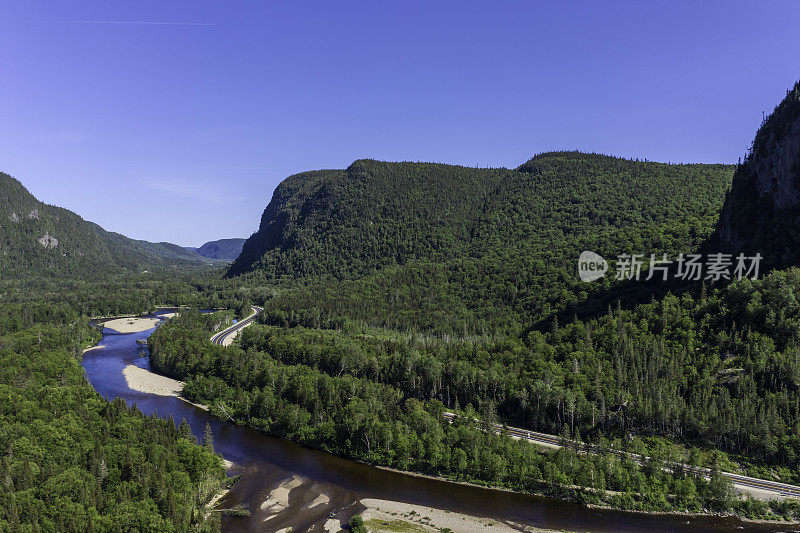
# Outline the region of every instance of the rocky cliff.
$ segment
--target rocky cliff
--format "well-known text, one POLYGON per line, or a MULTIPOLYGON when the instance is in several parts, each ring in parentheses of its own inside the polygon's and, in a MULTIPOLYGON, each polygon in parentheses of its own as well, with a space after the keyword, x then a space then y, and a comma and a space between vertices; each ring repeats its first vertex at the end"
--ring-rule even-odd
POLYGON ((756 135, 750 152, 736 170, 732 187, 726 198, 716 230, 710 242, 710 247, 733 252, 761 252, 767 262, 774 266, 783 266, 797 262, 800 255, 795 249, 800 242, 800 154, 800 82, 798 82, 760 127, 756 135))

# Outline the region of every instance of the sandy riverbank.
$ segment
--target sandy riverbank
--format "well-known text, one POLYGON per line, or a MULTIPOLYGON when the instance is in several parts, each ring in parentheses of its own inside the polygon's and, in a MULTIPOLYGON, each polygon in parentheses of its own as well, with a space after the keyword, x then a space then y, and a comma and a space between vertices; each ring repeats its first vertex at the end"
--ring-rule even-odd
POLYGON ((289 505, 289 497, 292 490, 303 484, 305 480, 299 476, 295 475, 289 479, 284 481, 277 487, 271 491, 267 499, 261 504, 260 509, 269 515, 265 520, 266 521, 285 510, 289 505))
POLYGON ((84 349, 82 352, 82 354, 84 354, 90 351, 101 349, 107 347, 104 345, 98 345, 90 347, 84 349))
POLYGON ((109 320, 103 323, 104 327, 123 334, 132 333, 136 333, 148 330, 156 326, 160 321, 177 316, 177 313, 172 312, 160 315, 156 317, 126 317, 109 320))
POLYGON ((470 533, 483 531, 490 532, 517 532, 521 531, 536 532, 552 532, 556 531, 522 526, 515 524, 502 522, 489 518, 473 516, 425 506, 387 500, 369 499, 361 499, 361 504, 367 508, 361 514, 369 531, 373 532, 392 531, 436 532, 446 529, 456 532, 470 533))
POLYGON ((140 392, 164 396, 171 396, 178 397, 183 387, 183 383, 179 381, 163 376, 154 373, 138 367, 134 365, 127 365, 123 370, 123 374, 130 389, 140 392))
POLYGON ((213 495, 211 499, 206 505, 206 509, 213 509, 220 500, 227 495, 231 491, 228 489, 221 489, 213 495))
POLYGON ((120 318, 107 321, 103 323, 104 328, 110 329, 117 333, 135 333, 145 331, 154 327, 160 320, 159 318, 149 317, 132 317, 130 318, 120 318))
POLYGON ((123 374, 130 389, 135 391, 163 396, 170 396, 177 397, 187 403, 209 412, 209 407, 205 405, 192 402, 181 396, 183 386, 183 382, 154 373, 131 364, 129 364, 123 370, 123 374))

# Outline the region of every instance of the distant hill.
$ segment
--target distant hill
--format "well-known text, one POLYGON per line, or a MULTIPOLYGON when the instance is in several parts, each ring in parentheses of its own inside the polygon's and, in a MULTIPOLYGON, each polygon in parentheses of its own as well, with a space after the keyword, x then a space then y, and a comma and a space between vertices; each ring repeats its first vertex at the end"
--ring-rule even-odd
POLYGON ((207 242, 198 248, 187 247, 187 249, 193 251, 206 258, 227 261, 232 261, 236 259, 241 252, 245 239, 241 238, 233 238, 229 239, 223 239, 207 242))
POLYGON ((156 243, 131 239, 118 233, 110 232, 66 209, 45 204, 36 199, 19 181, 4 173, 0 173, 0 278, 40 276, 71 277, 89 277, 117 273, 205 266, 213 263, 196 253, 173 244, 164 242, 156 243))
POLYGON ((278 185, 262 217, 259 230, 245 242, 242 252, 228 270, 228 276, 246 275, 267 280, 301 280, 308 288, 290 304, 300 315, 304 306, 317 316, 340 312, 371 320, 385 316, 386 323, 425 320, 432 325, 444 319, 477 327, 515 315, 533 320, 569 306, 598 286, 576 281, 576 259, 581 250, 591 250, 611 259, 622 253, 675 253, 694 249, 713 229, 735 166, 708 164, 666 164, 575 152, 552 152, 538 155, 516 169, 482 169, 430 163, 390 163, 371 160, 357 160, 348 169, 313 171, 291 176, 278 185))

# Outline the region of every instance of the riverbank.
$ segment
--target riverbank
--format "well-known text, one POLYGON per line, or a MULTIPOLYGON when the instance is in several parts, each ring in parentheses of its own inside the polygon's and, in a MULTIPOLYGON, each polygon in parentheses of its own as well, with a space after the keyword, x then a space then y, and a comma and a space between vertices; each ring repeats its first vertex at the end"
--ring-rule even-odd
POLYGON ((129 388, 134 391, 161 396, 177 397, 183 401, 205 411, 209 411, 209 407, 205 405, 192 402, 181 395, 183 387, 183 382, 161 375, 154 373, 131 364, 128 364, 123 370, 123 375, 129 388))
POLYGON ((168 396, 179 397, 183 387, 183 383, 177 380, 160 375, 154 373, 131 364, 129 364, 123 370, 123 374, 130 389, 140 392, 162 396, 168 396))
POLYGON ((522 531, 534 533, 554 533, 558 530, 536 528, 513 523, 507 523, 494 519, 469 515, 426 506, 388 500, 366 498, 359 501, 366 509, 360 514, 370 532, 382 532, 411 531, 423 533, 449 530, 455 533, 471 533, 483 531, 492 532, 504 532, 509 533, 522 531))
POLYGON ((444 531, 471 533, 482 531, 508 533, 523 531, 534 533, 556 532, 552 529, 544 529, 482 516, 478 516, 429 506, 379 498, 363 498, 348 506, 352 510, 348 512, 341 508, 342 501, 335 487, 295 474, 280 480, 264 495, 264 499, 254 512, 254 517, 258 524, 269 524, 269 528, 276 531, 287 531, 292 525, 301 524, 316 530, 320 528, 329 533, 340 532, 345 528, 352 513, 359 514, 370 532, 399 532, 434 533, 444 531))
MULTIPOLYGON (((215 437, 215 447, 220 454, 236 458, 236 473, 242 476, 226 496, 214 503, 216 508, 245 508, 252 512, 250 518, 221 514, 225 530, 263 532, 266 518, 271 530, 285 528, 339 531, 352 514, 360 514, 368 509, 359 502, 362 497, 394 502, 405 510, 392 518, 409 522, 401 516, 404 512, 413 518, 420 511, 403 505, 407 502, 439 510, 447 516, 461 514, 491 517, 521 531, 528 525, 528 531, 566 530, 599 531, 645 531, 650 526, 667 526, 676 531, 704 530, 733 531, 741 528, 772 533, 778 529, 722 518, 706 519, 694 515, 688 519, 671 516, 653 517, 638 513, 598 510, 577 506, 555 498, 531 498, 518 492, 500 488, 488 494, 485 487, 476 492, 471 483, 425 481, 423 475, 395 474, 392 468, 377 469, 362 462, 355 462, 299 445, 285 439, 262 436, 263 432, 241 425, 227 424, 222 418, 210 417, 204 411, 170 399, 181 395, 176 388, 162 391, 170 396, 134 392, 128 385, 128 379, 121 375, 125 366, 142 359, 142 352, 136 341, 141 335, 107 335, 102 342, 108 350, 87 352, 83 364, 93 386, 102 394, 109 397, 119 396, 138 406, 145 413, 162 415, 169 412, 176 420, 187 419, 195 434, 202 433, 205 423, 210 423, 215 437), (280 489, 264 511, 260 507, 282 483, 291 482, 294 475, 304 478, 304 485, 290 489, 289 507, 278 513, 278 506, 270 509, 271 504, 284 500, 280 489)), ((139 375, 137 388, 142 388, 141 378, 154 379, 157 374, 145 371, 132 371, 139 375)), ((412 523, 405 531, 417 531, 421 525, 412 523)), ((378 504, 377 509, 398 512, 378 504)))
MULTIPOLYGON (((133 365, 129 365, 122 371, 131 390, 159 395, 177 397, 185 402, 207 411, 207 406, 193 403, 182 396, 183 382, 178 381, 140 368, 133 365)), ((420 511, 416 507, 428 509, 424 506, 417 506, 389 500, 374 500, 384 505, 376 504, 369 516, 376 521, 392 523, 392 520, 410 520, 419 527, 427 525, 418 521, 420 511)), ((389 467, 356 461, 374 468, 408 476, 434 480, 439 482, 472 487, 503 493, 520 494, 512 489, 481 484, 468 481, 450 479, 446 477, 401 470, 389 467)), ((627 510, 628 513, 652 516, 675 516, 689 518, 711 518, 724 517, 738 519, 752 524, 773 525, 797 525, 797 522, 766 520, 753 520, 734 515, 707 513, 690 513, 679 511, 653 511, 627 510)), ((476 531, 480 522, 474 523, 469 519, 480 520, 470 515, 455 513, 444 510, 438 510, 437 519, 431 522, 435 525, 433 531, 449 528, 455 531, 476 531), (472 524, 466 529, 457 529, 449 522, 457 515, 463 524, 472 524)), ((296 480, 289 480, 287 485, 277 487, 277 492, 263 504, 260 510, 266 514, 267 519, 274 517, 286 509, 289 493, 294 489, 296 480)), ((620 510, 611 506, 602 504, 583 504, 587 509, 620 510)), ((551 494, 541 493, 526 493, 540 497, 560 499, 564 501, 575 501, 575 498, 559 498, 551 494)), ((566 489, 581 492, 592 492, 591 489, 574 486, 566 489)), ((501 524, 496 520, 486 519, 494 524, 493 531, 501 524)), ((521 530, 508 524, 509 530, 521 530)), ((426 529, 411 529, 411 531, 429 531, 426 529)), ((530 529, 525 531, 551 531, 530 529)), ((426 516, 433 517, 433 511, 426 516)), ((370 506, 362 502, 369 510, 370 506)))
MULTIPOLYGON (((623 512, 639 515, 657 517, 679 517, 688 519, 705 518, 725 518, 734 519, 746 523, 757 525, 770 525, 787 526, 791 527, 800 525, 800 522, 796 521, 765 519, 751 519, 736 514, 726 513, 694 513, 682 511, 658 511, 636 510, 626 510, 623 512)), ((620 510, 611 506, 599 504, 584 504, 589 509, 616 511, 620 510)))
POLYGON ((94 346, 91 346, 84 349, 81 353, 82 355, 86 353, 91 351, 100 349, 105 348, 105 345, 98 345, 94 346))
MULTIPOLYGON (((709 518, 729 518, 752 524, 765 525, 776 525, 795 526, 800 525, 798 521, 775 520, 769 519, 751 519, 732 513, 721 513, 705 512, 697 513, 682 511, 653 511, 628 509, 624 510, 605 504, 579 503, 577 499, 561 497, 543 492, 532 492, 522 493, 508 488, 481 484, 468 481, 450 479, 446 477, 427 474, 417 472, 400 470, 395 468, 361 462, 375 468, 401 474, 448 483, 513 494, 526 494, 539 497, 561 500, 578 504, 588 509, 604 510, 629 513, 646 516, 662 516, 679 517, 688 519, 709 518)), ((568 490, 590 493, 599 493, 594 489, 578 486, 563 487, 568 490)), ((608 495, 621 494, 609 490, 604 492, 608 495)))
POLYGON ((102 323, 103 327, 120 334, 135 333, 145 331, 154 327, 162 320, 176 316, 176 312, 162 314, 156 317, 127 317, 111 319, 102 323))

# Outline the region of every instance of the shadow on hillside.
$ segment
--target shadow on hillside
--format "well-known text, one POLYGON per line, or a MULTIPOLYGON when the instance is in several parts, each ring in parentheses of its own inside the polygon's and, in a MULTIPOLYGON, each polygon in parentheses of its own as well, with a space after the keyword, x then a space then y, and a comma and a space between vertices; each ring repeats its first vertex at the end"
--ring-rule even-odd
MULTIPOLYGON (((619 307, 624 310, 629 310, 641 304, 645 304, 663 297, 670 293, 679 297, 687 292, 694 298, 699 298, 703 289, 703 281, 695 281, 672 280, 666 281, 653 279, 651 280, 627 280, 621 281, 608 288, 594 291, 585 299, 533 325, 531 330, 550 331, 555 318, 562 325, 570 323, 575 320, 588 321, 598 318, 619 307)), ((705 285, 707 291, 724 286, 718 283, 705 285)))

